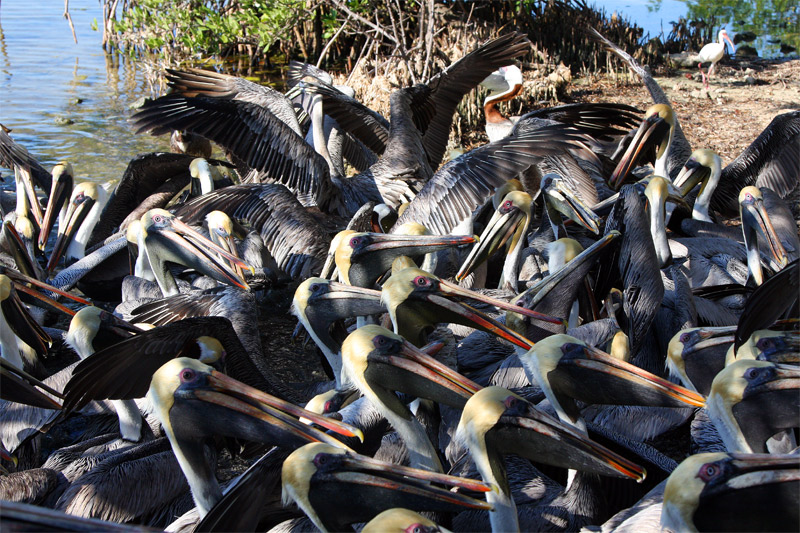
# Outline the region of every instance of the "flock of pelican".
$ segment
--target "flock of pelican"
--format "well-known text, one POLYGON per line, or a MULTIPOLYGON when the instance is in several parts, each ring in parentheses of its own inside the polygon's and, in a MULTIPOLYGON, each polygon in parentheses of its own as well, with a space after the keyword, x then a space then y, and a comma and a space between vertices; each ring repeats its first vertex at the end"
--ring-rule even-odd
POLYGON ((131 119, 138 132, 169 133, 180 152, 136 156, 115 188, 76 180, 69 162, 47 170, 0 128, 0 164, 14 171, 16 198, 4 206, 0 258, 0 440, 2 521, 11 528, 105 530, 141 529, 244 531, 494 531, 797 530, 800 526, 800 366, 800 239, 800 111, 780 115, 728 167, 709 149, 692 150, 662 89, 634 59, 595 31, 595 38, 639 73, 655 104, 645 112, 620 104, 572 104, 505 118, 496 105, 519 94, 524 80, 514 62, 531 48, 522 34, 507 34, 484 44, 423 84, 393 91, 389 121, 354 99, 354 92, 311 65, 292 64, 287 94, 232 76, 201 70, 168 70, 169 93, 145 104, 131 119), (287 292, 293 314, 323 358, 330 381, 298 384, 281 380, 261 339, 279 334, 258 321, 287 292), (456 106, 479 83, 491 91, 484 106, 490 142, 442 164, 456 106), (225 150, 228 161, 212 160, 209 140, 225 150), (230 464, 246 461, 250 468, 233 478, 230 464))

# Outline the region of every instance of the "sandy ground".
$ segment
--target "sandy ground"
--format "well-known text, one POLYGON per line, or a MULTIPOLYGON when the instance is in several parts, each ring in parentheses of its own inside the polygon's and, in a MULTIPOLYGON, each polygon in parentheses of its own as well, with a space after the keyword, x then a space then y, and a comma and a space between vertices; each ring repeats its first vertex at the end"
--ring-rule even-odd
MULTIPOLYGON (((668 76, 656 76, 656 79, 672 102, 684 132, 693 148, 709 148, 716 151, 726 165, 740 154, 763 130, 775 116, 800 108, 800 60, 785 61, 780 63, 761 60, 750 61, 727 59, 726 64, 718 63, 716 76, 710 82, 709 92, 705 92, 697 70, 678 69, 668 76)), ((634 74, 621 71, 617 76, 611 75, 601 78, 576 78, 567 90, 567 98, 577 102, 609 101, 631 104, 645 111, 653 102, 648 92, 634 74)))

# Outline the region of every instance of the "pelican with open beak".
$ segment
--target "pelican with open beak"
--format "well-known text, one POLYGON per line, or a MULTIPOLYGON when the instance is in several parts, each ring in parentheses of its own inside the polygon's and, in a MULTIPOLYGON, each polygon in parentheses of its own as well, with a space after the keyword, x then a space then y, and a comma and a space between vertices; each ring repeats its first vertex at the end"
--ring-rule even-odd
POLYGON ((211 466, 206 462, 202 444, 217 435, 294 448, 310 442, 328 443, 331 447, 345 446, 325 432, 299 421, 300 416, 341 435, 364 438, 359 430, 338 421, 315 414, 237 381, 194 359, 178 358, 163 365, 153 376, 148 395, 162 424, 190 487, 201 517, 223 496, 211 466))
POLYGON ((765 210, 761 191, 757 187, 750 186, 742 188, 739 195, 740 213, 749 269, 753 278, 757 285, 761 285, 763 278, 758 242, 758 237, 766 242, 773 261, 774 259, 773 269, 777 271, 788 264, 788 256, 773 227, 768 214, 765 210))
POLYGON ((545 206, 556 238, 562 238, 567 236, 563 223, 563 216, 591 231, 595 234, 599 234, 600 219, 566 184, 562 177, 554 173, 550 173, 543 176, 541 182, 541 190, 545 197, 545 206))
POLYGON ((532 211, 532 197, 524 191, 510 191, 500 202, 480 237, 479 241, 475 244, 456 275, 457 281, 462 281, 474 270, 492 256, 508 242, 508 250, 500 283, 501 289, 510 286, 516 293, 518 265, 521 252, 525 245, 524 238, 531 221, 532 211))
POLYGON ((672 473, 666 483, 661 518, 661 525, 671 531, 783 531, 795 529, 800 521, 800 508, 797 504, 800 499, 800 455, 703 453, 686 458, 672 473))
POLYGON ((23 304, 18 295, 11 278, 3 274, 0 277, 0 346, 2 346, 2 357, 21 369, 26 364, 36 366, 37 358, 46 355, 48 348, 52 342, 51 338, 33 318, 23 304))
POLYGON ((59 227, 64 225, 70 203, 70 199, 74 185, 74 172, 71 164, 67 162, 59 162, 53 168, 51 173, 52 177, 51 189, 41 226, 38 242, 38 246, 40 250, 44 251, 52 228, 56 218, 58 215, 59 221, 59 227))
POLYGON ((539 410, 527 400, 501 387, 487 387, 473 395, 464 407, 456 434, 457 439, 466 444, 484 482, 495 489, 486 495, 487 501, 495 507, 489 514, 493 531, 519 531, 518 517, 502 456, 508 454, 517 454, 537 462, 610 476, 629 478, 641 482, 646 474, 643 468, 589 439, 585 434, 539 410))
POLYGON ((674 186, 680 190, 680 194, 684 197, 699 183, 700 187, 692 211, 692 219, 708 222, 713 222, 709 213, 711 198, 719 183, 721 175, 721 159, 716 153, 708 149, 696 149, 691 155, 674 181, 674 186))
POLYGON ((518 346, 528 349, 533 345, 530 341, 468 305, 455 299, 465 299, 490 305, 538 320, 563 325, 565 320, 526 309, 504 301, 486 296, 460 287, 417 268, 409 267, 393 273, 382 289, 382 299, 388 309, 395 331, 417 346, 422 346, 426 341, 425 337, 432 325, 444 322, 453 322, 477 328, 499 336, 518 346))
POLYGON ((335 252, 335 264, 343 281, 349 284, 372 288, 380 276, 390 269, 394 259, 399 256, 408 256, 418 258, 425 254, 439 251, 450 247, 466 245, 476 242, 475 236, 453 235, 448 236, 430 235, 404 235, 396 233, 388 234, 363 232, 350 234, 340 239, 339 244, 335 252))
POLYGON ((321 531, 343 531, 351 524, 370 520, 379 513, 390 508, 401 507, 417 511, 436 511, 449 512, 467 509, 490 509, 490 504, 448 489, 454 487, 482 493, 490 491, 489 487, 478 481, 400 466, 380 461, 327 444, 317 443, 304 446, 295 451, 284 461, 281 473, 284 505, 294 501, 321 531))
POLYGON ((675 334, 668 344, 667 365, 671 378, 678 380, 687 388, 701 394, 707 395, 710 390, 712 381, 719 371, 725 367, 726 361, 726 353, 735 340, 736 325, 722 327, 700 327, 684 329, 675 334))
POLYGON ((82 182, 73 189, 63 222, 59 226, 58 236, 46 267, 48 274, 52 272, 63 255, 67 261, 83 258, 85 252, 85 248, 92 231, 99 220, 100 216, 109 196, 104 187, 92 182, 82 182))
POLYGON ((461 408, 471 396, 480 389, 478 385, 415 347, 399 335, 377 325, 366 325, 352 332, 342 345, 342 355, 344 370, 354 384, 386 418, 400 435, 407 446, 412 466, 426 470, 443 472, 437 453, 422 427, 409 410, 395 395, 395 391, 461 408))
POLYGON ((164 296, 172 296, 179 293, 177 284, 167 268, 166 262, 178 263, 192 268, 219 281, 245 289, 249 288, 244 280, 218 259, 218 255, 234 264, 250 269, 249 265, 214 243, 164 209, 152 209, 143 215, 141 219, 144 245, 152 269, 164 296))
POLYGON ((654 174, 661 176, 669 176, 666 164, 675 129, 675 117, 674 112, 668 104, 655 104, 648 109, 643 120, 609 180, 609 186, 618 191, 634 167, 648 163, 654 163, 654 174))
POLYGON ((333 371, 337 390, 341 390, 345 380, 342 374, 341 345, 343 338, 334 339, 331 330, 332 323, 345 318, 359 316, 367 316, 385 312, 384 306, 381 302, 381 295, 380 291, 335 282, 320 278, 309 278, 299 285, 295 292, 292 304, 291 311, 299 320, 325 356, 333 371))
POLYGON ((529 380, 540 385, 562 421, 585 431, 585 425, 575 399, 591 404, 604 404, 672 407, 705 407, 705 398, 697 393, 663 379, 636 366, 611 356, 569 335, 560 334, 551 336, 538 342, 532 349, 520 358, 529 380))
POLYGON ((769 438, 783 430, 800 426, 800 369, 792 365, 782 365, 765 361, 741 360, 728 365, 714 378, 707 402, 708 414, 718 431, 728 452, 758 453, 767 452, 766 442, 769 438))

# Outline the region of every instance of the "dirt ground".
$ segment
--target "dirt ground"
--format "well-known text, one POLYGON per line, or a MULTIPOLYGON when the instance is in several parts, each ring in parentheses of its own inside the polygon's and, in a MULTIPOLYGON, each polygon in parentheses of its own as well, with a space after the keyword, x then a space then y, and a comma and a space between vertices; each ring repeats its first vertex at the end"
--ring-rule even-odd
MULTIPOLYGON (((724 165, 732 161, 759 135, 775 116, 800 108, 800 60, 780 61, 727 59, 717 65, 717 71, 711 81, 709 91, 705 92, 697 70, 680 69, 667 76, 655 76, 672 103, 684 132, 693 148, 710 148, 720 155, 724 165)), ((567 89, 567 98, 576 102, 593 102, 606 101, 630 104, 645 110, 654 102, 635 74, 621 71, 619 75, 600 78, 576 78, 567 89)))

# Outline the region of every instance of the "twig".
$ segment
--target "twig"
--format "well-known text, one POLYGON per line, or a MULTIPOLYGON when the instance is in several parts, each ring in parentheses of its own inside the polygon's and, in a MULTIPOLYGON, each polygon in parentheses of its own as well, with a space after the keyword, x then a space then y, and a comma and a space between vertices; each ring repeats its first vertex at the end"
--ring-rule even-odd
POLYGON ((75 44, 78 43, 76 34, 72 19, 68 8, 69 0, 65 0, 65 4, 63 16, 67 19, 72 32, 72 34, 75 44))
POLYGON ((370 27, 380 34, 394 43, 397 44, 397 40, 393 36, 389 34, 379 26, 355 13, 348 8, 345 3, 340 0, 330 0, 335 4, 338 9, 344 12, 358 21, 370 27))
POLYGON ((350 18, 349 14, 347 18, 342 25, 329 40, 321 52, 316 65, 319 68, 323 60, 331 46, 342 32, 346 26, 349 22, 351 17, 350 18))

